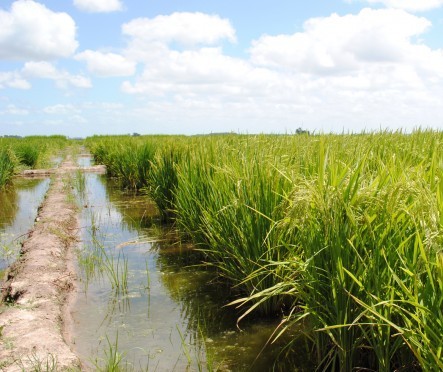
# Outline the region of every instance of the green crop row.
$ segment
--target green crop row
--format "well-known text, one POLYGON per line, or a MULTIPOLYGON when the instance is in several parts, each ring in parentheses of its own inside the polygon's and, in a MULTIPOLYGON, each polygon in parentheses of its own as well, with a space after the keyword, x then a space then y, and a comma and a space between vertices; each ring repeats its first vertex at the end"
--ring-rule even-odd
POLYGON ((181 231, 195 242, 204 253, 206 261, 235 287, 239 298, 232 303, 243 307, 245 316, 254 311, 269 315, 285 314, 276 337, 295 324, 302 327, 319 370, 351 370, 360 368, 383 371, 401 370, 443 370, 443 133, 429 131, 418 131, 410 134, 388 132, 354 135, 243 136, 239 135, 188 137, 93 137, 87 141, 97 160, 106 164, 111 175, 120 179, 122 186, 145 190, 155 201, 164 220, 173 219, 181 231))
POLYGON ((67 144, 67 139, 62 136, 52 136, 48 137, 42 136, 32 136, 21 138, 0 138, 0 189, 9 183, 15 171, 25 168, 35 168, 41 166, 46 165, 48 158, 67 144))

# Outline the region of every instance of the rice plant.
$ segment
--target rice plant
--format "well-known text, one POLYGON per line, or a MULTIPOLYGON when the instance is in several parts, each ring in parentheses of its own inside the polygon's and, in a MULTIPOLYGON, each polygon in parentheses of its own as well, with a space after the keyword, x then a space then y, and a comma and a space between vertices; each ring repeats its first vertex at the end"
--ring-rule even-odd
POLYGON ((111 175, 123 179, 122 185, 136 189, 144 188, 155 201, 165 219, 172 218, 185 237, 191 239, 204 254, 205 261, 235 289, 234 305, 243 307, 245 316, 257 311, 263 314, 285 316, 275 337, 297 324, 308 338, 319 370, 352 370, 361 368, 384 371, 399 370, 441 370, 443 357, 443 254, 442 250, 443 226, 443 134, 431 131, 417 131, 410 134, 399 132, 364 133, 357 135, 235 136, 120 138, 92 138, 88 143, 98 159, 106 160, 111 175))
POLYGON ((0 189, 10 182, 14 172, 14 164, 11 156, 9 151, 6 149, 0 149, 0 189))
POLYGON ((20 163, 30 168, 35 168, 38 162, 40 154, 44 151, 44 148, 40 148, 35 146, 32 142, 26 141, 15 146, 14 150, 18 158, 20 163))

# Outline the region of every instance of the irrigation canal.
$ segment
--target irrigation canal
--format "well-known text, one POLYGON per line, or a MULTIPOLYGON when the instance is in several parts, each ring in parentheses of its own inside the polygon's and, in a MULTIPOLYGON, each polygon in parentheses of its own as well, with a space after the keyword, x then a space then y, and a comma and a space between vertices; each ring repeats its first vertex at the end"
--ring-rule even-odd
MULTIPOLYGON (((306 350, 300 346, 298 355, 291 353, 291 360, 279 356, 287 339, 265 347, 277 324, 275 321, 253 319, 244 321, 237 327, 238 312, 234 308, 225 306, 230 302, 229 291, 214 280, 213 272, 199 265, 199 252, 189 245, 178 240, 171 226, 162 226, 158 221, 154 205, 145 197, 121 192, 116 183, 102 175, 77 171, 73 178, 76 201, 81 211, 81 241, 77 256, 78 292, 71 308, 73 327, 71 346, 87 368, 103 368, 116 351, 122 358, 121 366, 130 370, 181 371, 217 370, 221 371, 276 370, 305 370, 306 350)), ((20 181, 26 186, 16 186, 13 192, 0 194, 3 206, 0 218, 0 231, 3 245, 6 237, 12 241, 32 227, 38 205, 47 189, 49 180, 20 181)), ((81 167, 90 167, 91 157, 78 157, 77 163, 81 167)), ((4 269, 9 259, 4 256, 0 263, 4 269)))

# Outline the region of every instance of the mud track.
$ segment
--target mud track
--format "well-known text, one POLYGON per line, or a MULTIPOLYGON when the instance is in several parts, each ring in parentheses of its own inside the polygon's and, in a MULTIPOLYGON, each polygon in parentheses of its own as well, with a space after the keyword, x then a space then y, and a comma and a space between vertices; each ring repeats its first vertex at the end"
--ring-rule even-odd
POLYGON ((40 208, 34 227, 23 244, 20 257, 8 270, 6 281, 2 285, 0 312, 0 370, 5 371, 52 370, 81 370, 81 362, 64 340, 70 337, 65 332, 70 321, 66 305, 68 296, 75 288, 76 277, 72 261, 72 250, 78 242, 79 227, 78 214, 75 206, 68 198, 70 185, 63 183, 69 172, 78 168, 69 160, 62 163, 56 170, 37 172, 54 174, 49 190, 40 208))

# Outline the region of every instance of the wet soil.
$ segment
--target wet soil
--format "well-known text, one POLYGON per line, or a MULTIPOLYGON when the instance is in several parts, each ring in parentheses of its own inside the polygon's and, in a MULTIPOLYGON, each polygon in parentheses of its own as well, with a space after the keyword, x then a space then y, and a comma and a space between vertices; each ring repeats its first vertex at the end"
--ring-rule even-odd
POLYGON ((75 272, 70 261, 72 256, 71 252, 78 243, 79 226, 78 213, 74 204, 68 197, 70 191, 64 180, 67 172, 78 169, 69 158, 55 170, 49 171, 53 176, 49 190, 39 210, 35 225, 24 242, 18 260, 7 270, 6 279, 1 288, 0 321, 0 370, 7 371, 38 370, 81 370, 80 360, 72 351, 65 341, 65 327, 67 311, 66 306, 68 296, 75 288, 75 272))

